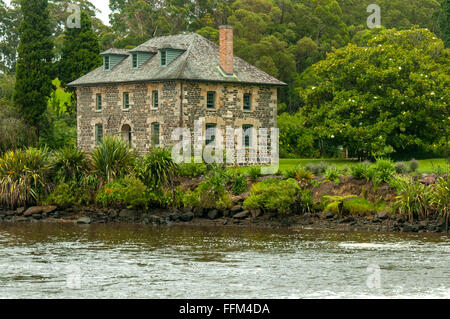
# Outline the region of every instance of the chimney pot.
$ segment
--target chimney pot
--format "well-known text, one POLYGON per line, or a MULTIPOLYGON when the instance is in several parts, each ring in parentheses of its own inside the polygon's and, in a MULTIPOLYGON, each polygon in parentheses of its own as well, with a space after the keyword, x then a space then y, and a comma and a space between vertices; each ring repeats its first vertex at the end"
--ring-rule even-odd
POLYGON ((234 66, 233 68, 234 61, 233 56, 234 58, 233 49, 233 27, 229 25, 224 25, 219 27, 220 43, 220 65, 224 72, 228 75, 234 75, 234 66))

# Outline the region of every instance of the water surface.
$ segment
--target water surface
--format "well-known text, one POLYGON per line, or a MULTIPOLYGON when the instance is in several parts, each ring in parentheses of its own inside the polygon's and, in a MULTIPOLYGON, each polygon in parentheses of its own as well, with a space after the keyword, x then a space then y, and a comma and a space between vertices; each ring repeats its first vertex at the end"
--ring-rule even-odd
POLYGON ((450 298, 450 237, 445 235, 415 234, 390 234, 304 230, 300 231, 221 227, 188 227, 184 226, 160 227, 129 225, 82 225, 41 223, 29 224, 14 224, 0 223, 0 298, 373 298, 377 297, 416 298, 450 298))

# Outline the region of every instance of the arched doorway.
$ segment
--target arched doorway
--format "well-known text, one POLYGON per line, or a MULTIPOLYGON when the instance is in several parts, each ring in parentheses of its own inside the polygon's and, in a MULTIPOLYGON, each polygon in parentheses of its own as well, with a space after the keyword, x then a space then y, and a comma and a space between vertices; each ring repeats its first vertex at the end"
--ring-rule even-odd
POLYGON ((130 125, 126 124, 125 123, 122 127, 121 131, 122 137, 131 147, 132 144, 132 134, 130 125))

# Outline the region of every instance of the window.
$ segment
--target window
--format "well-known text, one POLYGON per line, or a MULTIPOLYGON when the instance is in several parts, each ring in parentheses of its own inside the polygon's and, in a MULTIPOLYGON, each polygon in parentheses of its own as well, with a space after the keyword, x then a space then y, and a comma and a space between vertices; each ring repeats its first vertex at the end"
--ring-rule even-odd
POLYGON ((104 68, 105 70, 109 70, 110 68, 110 58, 109 56, 105 56, 104 59, 104 68))
POLYGON ((153 108, 158 108, 159 106, 159 102, 158 91, 153 91, 152 95, 153 97, 153 108))
POLYGON ((206 145, 213 144, 211 145, 215 145, 216 139, 215 141, 216 135, 216 124, 212 123, 207 123, 205 126, 206 131, 205 134, 205 141, 206 145))
POLYGON ((243 105, 244 110, 251 110, 251 94, 249 93, 245 93, 244 96, 244 107, 243 105))
POLYGON ((242 126, 243 132, 243 146, 246 147, 250 147, 252 143, 252 137, 253 125, 245 124, 242 126))
POLYGON ((132 143, 132 136, 131 127, 127 124, 126 124, 122 126, 121 134, 122 132, 122 137, 131 147, 132 143))
POLYGON ((98 144, 102 141, 103 133, 103 125, 101 124, 97 124, 95 125, 95 129, 96 143, 98 144))
POLYGON ((123 95, 123 109, 129 109, 130 103, 129 97, 129 93, 128 92, 124 92, 123 95))
POLYGON ((161 66, 166 66, 167 60, 167 51, 163 50, 162 52, 161 50, 161 66))
POLYGON ((137 53, 133 53, 132 56, 132 66, 133 68, 137 68, 138 66, 138 57, 137 53))
POLYGON ((102 108, 102 98, 101 94, 96 94, 96 110, 101 110, 102 108))
POLYGON ((151 124, 152 137, 152 145, 155 146, 159 146, 160 142, 160 124, 156 122, 155 122, 151 124))
POLYGON ((215 92, 212 91, 208 91, 207 94, 207 108, 210 109, 214 109, 215 107, 215 92))

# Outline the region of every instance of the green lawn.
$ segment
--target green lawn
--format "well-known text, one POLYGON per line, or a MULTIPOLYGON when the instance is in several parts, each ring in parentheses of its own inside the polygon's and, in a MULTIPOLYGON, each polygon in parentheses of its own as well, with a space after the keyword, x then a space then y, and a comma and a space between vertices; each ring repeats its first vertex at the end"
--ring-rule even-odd
MULTIPOLYGON (((313 163, 316 164, 321 162, 325 162, 331 166, 334 165, 340 169, 344 168, 345 166, 350 167, 358 163, 358 161, 354 160, 328 159, 280 159, 280 171, 285 171, 285 170, 294 168, 298 165, 304 166, 309 163, 313 163)), ((418 160, 419 164, 419 168, 418 171, 422 173, 430 173, 436 170, 439 165, 443 171, 450 172, 450 163, 446 162, 446 158, 440 158, 438 159, 434 159, 418 160)), ((250 167, 244 167, 239 170, 243 171, 247 171, 250 167)), ((408 166, 408 162, 404 163, 408 166)))

